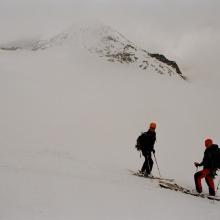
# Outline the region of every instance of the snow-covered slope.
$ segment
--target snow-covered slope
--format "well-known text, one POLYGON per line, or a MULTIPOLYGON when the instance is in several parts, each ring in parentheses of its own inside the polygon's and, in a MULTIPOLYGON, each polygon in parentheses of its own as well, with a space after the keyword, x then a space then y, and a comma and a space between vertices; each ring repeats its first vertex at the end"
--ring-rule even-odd
POLYGON ((67 47, 71 47, 73 50, 77 47, 81 47, 85 48, 92 53, 98 54, 101 57, 105 57, 109 62, 129 63, 134 65, 138 68, 144 70, 149 69, 160 74, 173 75, 178 75, 184 79, 185 78, 179 68, 177 64, 173 61, 169 60, 162 55, 158 54, 153 54, 149 53, 145 50, 140 48, 133 43, 127 39, 121 34, 108 26, 102 25, 99 24, 85 27, 74 25, 67 30, 47 40, 40 40, 33 43, 32 41, 22 42, 13 42, 7 45, 1 46, 2 49, 7 50, 26 49, 37 50, 42 49, 46 49, 59 46, 67 47))
MULTIPOLYGON (((219 134, 219 118, 220 106, 218 101, 220 93, 220 89, 182 80, 177 77, 170 77, 166 74, 156 74, 155 68, 148 68, 143 72, 135 65, 123 65, 119 63, 107 62, 92 53, 98 48, 105 48, 105 42, 98 47, 80 38, 85 44, 85 51, 78 42, 71 47, 73 37, 70 37, 70 42, 66 39, 57 46, 57 40, 50 41, 51 48, 47 50, 18 50, 12 51, 0 50, 0 98, 1 102, 0 115, 0 171, 1 175, 0 188, 0 219, 14 220, 21 219, 57 220, 70 219, 88 219, 93 220, 122 219, 174 219, 219 219, 220 212, 219 208, 220 204, 159 188, 155 182, 130 175, 128 169, 136 170, 141 167, 143 160, 136 151, 134 147, 137 136, 148 127, 149 122, 156 121, 158 125, 157 132, 156 155, 162 176, 175 178, 178 184, 194 189, 193 175, 196 170, 193 165, 194 160, 200 160, 203 155, 203 140, 208 136, 212 137, 216 143, 220 143, 219 134), (88 48, 93 52, 88 53, 88 48)), ((40 42, 38 48, 46 47, 50 42, 40 42)), ((158 175, 157 167, 154 165, 153 174, 158 175)), ((98 38, 88 40, 100 42, 98 38)), ((117 45, 124 47, 118 41, 117 45)), ((105 51, 98 54, 105 55, 105 51)), ((205 185, 203 190, 207 192, 205 185)))

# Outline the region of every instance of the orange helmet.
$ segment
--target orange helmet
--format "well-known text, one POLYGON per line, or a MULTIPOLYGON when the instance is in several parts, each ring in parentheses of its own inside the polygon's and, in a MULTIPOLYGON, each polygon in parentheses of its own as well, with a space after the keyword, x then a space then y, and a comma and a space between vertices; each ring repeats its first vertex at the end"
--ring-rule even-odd
POLYGON ((153 129, 156 129, 156 125, 157 126, 155 122, 151 122, 149 127, 153 129))
POLYGON ((213 140, 209 138, 208 137, 205 141, 205 146, 208 147, 212 145, 213 144, 213 140))

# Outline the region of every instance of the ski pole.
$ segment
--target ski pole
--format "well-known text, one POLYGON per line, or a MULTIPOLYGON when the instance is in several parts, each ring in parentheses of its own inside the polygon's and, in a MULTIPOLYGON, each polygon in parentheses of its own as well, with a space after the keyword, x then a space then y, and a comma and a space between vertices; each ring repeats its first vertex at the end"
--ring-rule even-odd
POLYGON ((153 153, 157 167, 159 174, 160 178, 162 178, 159 167, 157 161, 155 154, 156 153, 153 153))
POLYGON ((219 179, 216 190, 216 193, 218 191, 220 183, 220 179, 219 179))

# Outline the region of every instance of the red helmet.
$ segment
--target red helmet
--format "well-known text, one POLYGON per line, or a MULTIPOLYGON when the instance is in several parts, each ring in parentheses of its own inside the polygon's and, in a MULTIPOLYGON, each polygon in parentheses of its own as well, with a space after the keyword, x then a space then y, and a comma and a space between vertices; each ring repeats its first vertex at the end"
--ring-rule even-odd
POLYGON ((157 126, 155 122, 151 122, 149 127, 153 129, 156 129, 156 125, 157 126))
POLYGON ((212 145, 213 144, 213 140, 209 138, 208 137, 205 141, 205 146, 208 147, 212 145))

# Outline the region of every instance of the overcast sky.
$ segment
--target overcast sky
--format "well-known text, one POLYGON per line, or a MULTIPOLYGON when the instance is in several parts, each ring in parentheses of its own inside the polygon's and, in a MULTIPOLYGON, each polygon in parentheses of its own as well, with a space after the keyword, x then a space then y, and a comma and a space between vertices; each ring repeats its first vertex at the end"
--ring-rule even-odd
POLYGON ((111 26, 124 35, 129 39, 150 52, 158 52, 163 53, 170 58, 176 60, 181 64, 183 69, 187 70, 196 65, 198 67, 208 60, 209 67, 205 70, 203 65, 202 71, 216 71, 217 65, 220 61, 218 53, 220 48, 220 15, 219 11, 220 7, 220 1, 218 0, 156 0, 53 0, 0 0, 0 24, 1 30, 0 43, 22 38, 51 36, 67 28, 72 24, 79 21, 86 22, 89 20, 96 20, 111 26))

